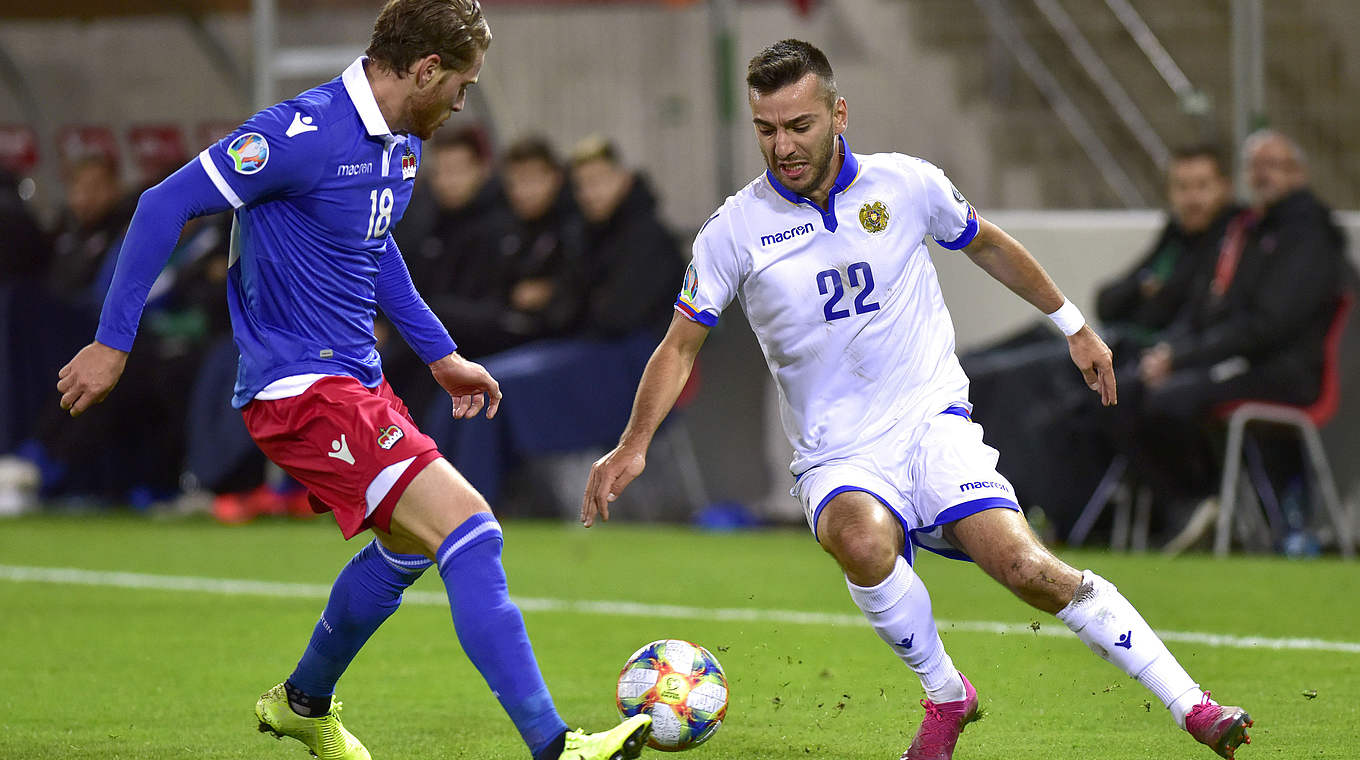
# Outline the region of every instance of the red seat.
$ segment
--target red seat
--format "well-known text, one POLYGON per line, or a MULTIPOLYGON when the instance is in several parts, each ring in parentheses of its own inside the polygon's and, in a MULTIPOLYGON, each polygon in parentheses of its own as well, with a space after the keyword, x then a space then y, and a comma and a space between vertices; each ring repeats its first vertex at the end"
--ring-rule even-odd
POLYGON ((1340 349, 1346 323, 1354 304, 1354 296, 1346 292, 1340 299, 1324 340, 1323 373, 1318 397, 1310 404, 1303 406, 1295 406, 1272 401, 1239 400, 1222 404, 1215 408, 1215 415, 1225 420, 1242 405, 1254 404, 1293 408, 1303 412, 1318 427, 1324 427, 1335 415, 1340 403, 1340 349))
POLYGON ((1228 421, 1228 435, 1219 500, 1220 506, 1214 552, 1220 556, 1228 554, 1233 519, 1236 514, 1236 497, 1246 425, 1252 421, 1293 426, 1299 431, 1317 488, 1321 493, 1335 527, 1342 556, 1348 558, 1354 554, 1349 522, 1341 506, 1334 478, 1317 430, 1334 417, 1340 404, 1341 392, 1340 352, 1342 339, 1355 298, 1347 291, 1340 299, 1324 340, 1323 372, 1318 396, 1311 404, 1300 406, 1271 401, 1242 400, 1220 405, 1214 412, 1228 421))

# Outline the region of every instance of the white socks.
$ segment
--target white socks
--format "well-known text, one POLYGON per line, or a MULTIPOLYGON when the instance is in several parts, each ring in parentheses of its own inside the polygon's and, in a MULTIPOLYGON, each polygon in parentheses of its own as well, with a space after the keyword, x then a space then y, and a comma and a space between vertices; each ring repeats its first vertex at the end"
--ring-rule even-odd
POLYGON ((928 592, 904 558, 899 555, 892 573, 878 585, 867 588, 858 586, 847 580, 850 595, 879 635, 918 676, 929 700, 937 704, 965 699, 963 683, 940 639, 933 616, 928 592))
POLYGON ((1184 728, 1186 713, 1202 699, 1202 692, 1132 605, 1120 594, 1115 586, 1089 570, 1084 570, 1081 582, 1071 602, 1056 614, 1093 652, 1121 669, 1151 691, 1167 706, 1178 725, 1184 728))

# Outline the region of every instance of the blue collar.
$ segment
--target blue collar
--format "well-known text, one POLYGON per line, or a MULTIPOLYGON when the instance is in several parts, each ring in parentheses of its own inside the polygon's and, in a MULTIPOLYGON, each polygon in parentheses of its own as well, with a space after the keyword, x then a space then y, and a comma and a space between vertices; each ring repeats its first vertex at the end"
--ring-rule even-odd
POLYGON ((808 205, 820 214, 824 227, 830 232, 835 232, 837 227, 835 208, 835 199, 838 194, 846 190, 856 179, 859 169, 858 161, 849 148, 843 135, 838 135, 837 141, 843 156, 843 164, 828 195, 827 207, 824 211, 812 200, 798 194, 782 185, 768 168, 765 175, 770 184, 780 196, 792 203, 808 205))

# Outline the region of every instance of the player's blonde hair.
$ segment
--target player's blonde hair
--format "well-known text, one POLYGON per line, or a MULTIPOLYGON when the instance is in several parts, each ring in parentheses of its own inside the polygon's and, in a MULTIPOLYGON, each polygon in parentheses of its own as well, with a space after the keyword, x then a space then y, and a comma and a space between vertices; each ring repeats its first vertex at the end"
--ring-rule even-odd
POLYGON ((479 54, 489 47, 492 37, 479 0, 388 0, 375 22, 370 44, 366 52, 369 59, 400 76, 404 76, 415 62, 431 54, 440 55, 442 67, 463 71, 471 66, 479 54))

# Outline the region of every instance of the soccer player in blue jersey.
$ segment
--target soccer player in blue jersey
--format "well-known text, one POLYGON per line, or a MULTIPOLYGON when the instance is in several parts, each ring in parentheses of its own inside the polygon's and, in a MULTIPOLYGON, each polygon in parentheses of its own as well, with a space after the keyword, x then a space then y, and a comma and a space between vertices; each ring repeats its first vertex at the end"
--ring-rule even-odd
POLYGON ((464 104, 466 90, 477 81, 491 35, 477 0, 390 0, 377 18, 368 52, 334 80, 262 111, 140 198, 93 341, 58 372, 62 406, 76 416, 111 392, 125 365, 149 290, 188 218, 235 209, 227 294, 240 361, 234 399, 260 449, 309 489, 314 508, 333 513, 346 539, 368 529, 377 536, 343 567, 302 658, 289 678, 263 695, 255 707, 261 730, 298 739, 323 760, 370 758, 368 750, 341 724, 333 687, 364 643, 399 606, 403 591, 433 565, 445 584, 459 641, 518 729, 536 760, 620 760, 639 756, 651 719, 639 715, 600 735, 568 731, 541 676, 519 610, 510 600, 501 561, 502 531, 483 498, 443 458, 384 380, 372 330, 375 310, 381 308, 451 398, 453 417, 494 416, 501 398, 497 383, 480 365, 460 358, 449 335, 415 290, 389 229, 404 213, 421 156, 421 143, 464 104))

